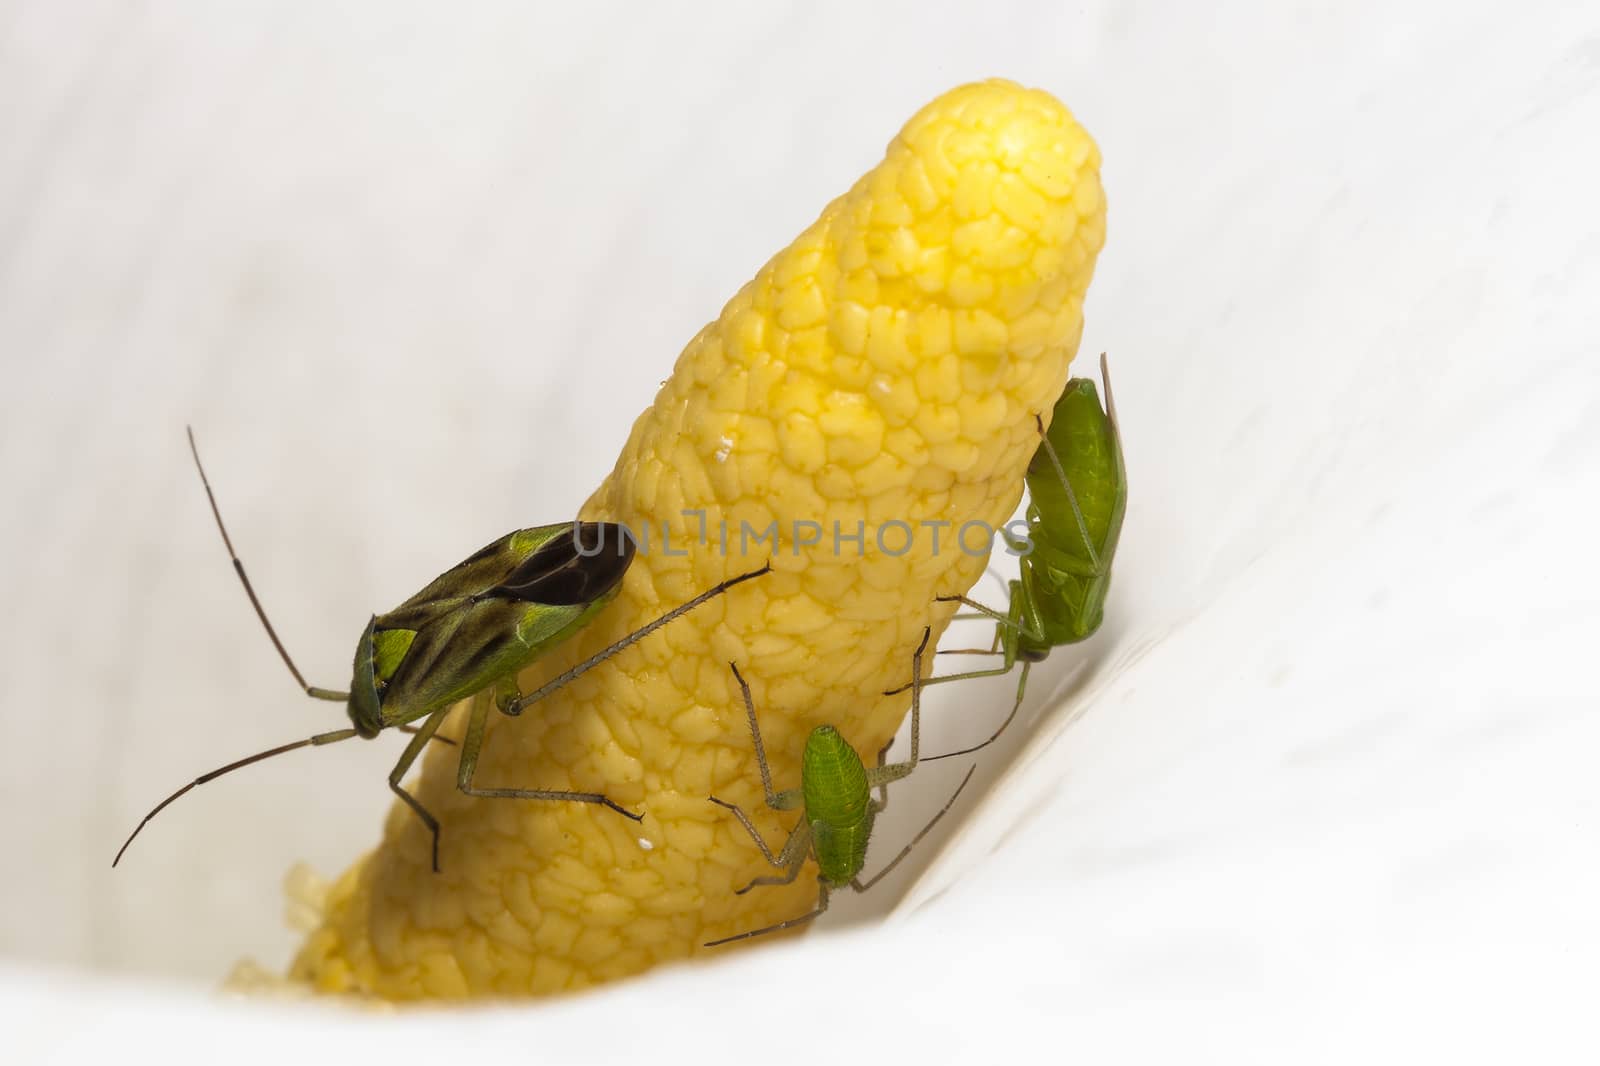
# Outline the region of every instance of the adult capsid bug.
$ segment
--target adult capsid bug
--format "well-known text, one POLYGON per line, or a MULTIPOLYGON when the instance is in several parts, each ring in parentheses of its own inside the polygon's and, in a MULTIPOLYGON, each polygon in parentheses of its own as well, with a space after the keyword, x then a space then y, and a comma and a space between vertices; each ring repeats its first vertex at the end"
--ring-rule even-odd
POLYGON ((846 888, 864 893, 895 869, 949 810, 972 776, 973 766, 942 808, 884 868, 864 882, 860 879, 875 819, 888 805, 887 785, 910 775, 919 762, 921 661, 931 633, 927 628, 913 656, 911 754, 907 762, 884 764, 892 741, 879 752, 876 767, 869 768, 833 725, 818 725, 809 735, 802 755, 801 787, 775 793, 750 690, 735 664, 729 664, 743 698, 767 805, 777 811, 800 809, 803 814, 776 855, 741 807, 713 796, 710 801, 734 814, 769 864, 782 870, 782 874, 758 877, 736 892, 742 894, 757 886, 793 883, 808 857, 817 861, 819 898, 813 910, 801 916, 758 929, 705 943, 706 948, 764 935, 812 921, 827 910, 830 892, 846 888))
POLYGON ((961 595, 938 596, 939 602, 959 602, 996 621, 995 636, 989 649, 958 649, 938 654, 1002 655, 1001 667, 927 678, 925 685, 1009 673, 1020 660, 1022 666, 1015 701, 1007 717, 988 739, 971 747, 931 757, 929 761, 972 753, 995 741, 1012 722, 1023 700, 1031 664, 1045 660, 1053 648, 1084 641, 1099 629, 1126 507, 1127 491, 1124 458, 1105 354, 1099 361, 1105 392, 1104 410, 1092 379, 1071 378, 1055 405, 1049 432, 1040 424, 1040 444, 1025 474, 1029 495, 1026 537, 1005 536, 1019 556, 1019 578, 1011 581, 1008 608, 1004 613, 961 595))
POLYGON ((304 747, 325 745, 357 737, 372 739, 390 727, 413 735, 388 777, 390 789, 411 808, 432 833, 432 867, 438 871, 439 821, 400 783, 457 701, 493 689, 493 701, 474 701, 459 760, 458 788, 477 797, 553 800, 599 804, 636 821, 643 819, 600 793, 557 790, 477 787, 473 781, 490 706, 513 716, 655 630, 739 584, 768 572, 771 564, 724 581, 662 615, 524 696, 517 688, 516 674, 581 629, 617 595, 623 577, 635 556, 635 545, 622 526, 608 523, 568 522, 517 530, 493 542, 444 573, 392 611, 371 617, 358 640, 348 692, 308 685, 273 628, 231 542, 190 429, 189 444, 213 514, 236 573, 260 621, 297 684, 312 698, 345 703, 351 726, 292 742, 241 759, 192 780, 152 809, 127 838, 112 862, 115 867, 133 840, 159 812, 193 788, 245 766, 304 747), (612 553, 585 547, 608 540, 618 546, 612 553))

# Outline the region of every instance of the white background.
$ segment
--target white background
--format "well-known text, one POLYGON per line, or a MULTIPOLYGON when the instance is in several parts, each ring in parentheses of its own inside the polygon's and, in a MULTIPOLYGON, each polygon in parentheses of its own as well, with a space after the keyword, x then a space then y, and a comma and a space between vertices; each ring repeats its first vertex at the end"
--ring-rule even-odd
MULTIPOLYGON (((135 1047, 148 1026, 232 1042, 240 1059, 335 1048, 440 1047, 484 1061, 536 1042, 551 1059, 812 1057, 800 1014, 937 1059, 1049 1053, 1135 1060, 1593 1059, 1600 864, 1594 507, 1600 494, 1599 10, 1580 3, 753 5, 0 3, 0 847, 0 1019, 33 1055, 135 1047), (280 922, 282 871, 300 858, 331 874, 376 838, 392 744, 304 752, 209 786, 162 816, 113 875, 108 858, 144 808, 199 770, 338 723, 339 708, 298 698, 231 576, 184 449, 182 425, 193 422, 236 541, 279 628, 312 682, 339 686, 363 619, 503 530, 569 514, 599 480, 681 347, 753 271, 867 168, 906 118, 943 89, 990 74, 1045 88, 1066 101, 1103 147, 1110 217, 1082 352, 1111 351, 1133 491, 1107 626, 1082 655, 1059 654, 1035 683, 1034 710, 1057 683, 1056 712, 985 757, 952 841, 887 926, 823 936, 512 1015, 380 1023, 242 1013, 150 976, 211 982, 241 955, 280 965, 294 944, 280 922)), ((982 735, 1007 701, 1004 683, 938 694, 932 745, 982 735)), ((901 788, 884 839, 902 840, 960 777, 952 764, 901 788)), ((909 883, 898 879, 854 911, 888 910, 909 883)))

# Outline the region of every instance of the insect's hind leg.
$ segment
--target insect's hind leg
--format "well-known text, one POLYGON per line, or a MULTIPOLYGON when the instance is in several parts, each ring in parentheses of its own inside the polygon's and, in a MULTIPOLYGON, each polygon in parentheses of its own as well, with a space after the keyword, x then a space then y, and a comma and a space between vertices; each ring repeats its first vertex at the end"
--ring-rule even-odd
MULTIPOLYGON (((1003 659, 1001 667, 943 675, 920 680, 923 686, 1009 674, 1016 664, 1021 634, 1028 632, 1021 613, 1021 593, 1018 582, 1013 582, 1014 589, 1010 614, 1005 615, 961 596, 936 597, 941 601, 958 600, 972 605, 997 619, 996 636, 1003 659)), ((894 695, 912 688, 915 682, 910 682, 887 691, 883 695, 894 695)))
POLYGON ((829 892, 827 885, 819 881, 819 893, 817 905, 812 911, 799 917, 755 930, 705 943, 704 947, 711 947, 781 931, 813 920, 826 912, 828 906, 829 892))
POLYGON ((478 798, 525 799, 578 802, 602 805, 636 822, 642 821, 643 815, 631 812, 601 793, 594 793, 558 790, 502 788, 480 788, 473 784, 477 761, 483 745, 488 714, 496 701, 495 690, 490 688, 472 698, 469 723, 462 741, 462 750, 457 771, 457 788, 464 794, 478 798))
POLYGON ((1030 626, 1021 608, 1025 594, 1022 581, 1014 580, 1010 584, 1010 600, 1007 611, 1003 612, 975 601, 964 595, 949 595, 935 597, 935 602, 958 602, 973 609, 982 616, 996 621, 996 637, 991 646, 992 650, 1003 648, 1009 636, 1014 642, 1016 634, 1036 641, 1045 639, 1042 628, 1030 626))
MULTIPOLYGON (((781 867, 786 866, 790 860, 775 856, 760 833, 756 828, 742 808, 735 804, 713 796, 708 798, 709 801, 734 813, 743 827, 755 842, 770 865, 781 867)), ((790 855, 790 849, 794 844, 795 835, 802 831, 803 823, 792 832, 781 853, 785 856, 790 855)))
POLYGON ((850 882, 852 889, 858 892, 866 892, 895 869, 912 851, 938 823, 951 808, 968 783, 976 767, 975 763, 968 771, 960 784, 941 809, 886 866, 866 882, 862 882, 858 876, 850 882))
POLYGON ((1023 702, 1031 663, 1024 661, 1013 706, 1003 722, 993 731, 989 737, 978 744, 954 751, 927 757, 926 761, 934 761, 977 752, 995 742, 1004 733, 1015 718, 1023 702))
POLYGON ((779 875, 772 875, 754 878, 747 884, 736 891, 735 895, 743 895, 755 887, 785 885, 792 883, 798 876, 810 852, 811 838, 808 824, 802 821, 791 833, 782 851, 775 859, 771 859, 772 865, 782 867, 785 873, 779 875))

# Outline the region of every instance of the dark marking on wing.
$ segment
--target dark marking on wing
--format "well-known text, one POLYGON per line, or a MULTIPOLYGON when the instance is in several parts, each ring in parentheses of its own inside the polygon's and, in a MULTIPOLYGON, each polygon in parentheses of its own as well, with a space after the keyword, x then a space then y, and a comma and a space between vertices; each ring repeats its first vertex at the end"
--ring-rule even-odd
POLYGON ((572 527, 553 538, 516 567, 501 584, 489 590, 486 595, 559 606, 577 605, 591 602, 611 591, 620 581, 633 560, 637 547, 621 525, 610 523, 574 523, 572 527), (579 554, 580 538, 584 551, 590 554, 579 554))

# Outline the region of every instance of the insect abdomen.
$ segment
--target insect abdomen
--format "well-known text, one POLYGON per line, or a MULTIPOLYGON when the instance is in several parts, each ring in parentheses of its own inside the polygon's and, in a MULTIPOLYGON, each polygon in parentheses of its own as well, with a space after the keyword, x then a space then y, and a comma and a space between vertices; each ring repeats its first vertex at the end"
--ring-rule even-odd
POLYGON ((830 884, 841 885, 850 882, 862 869, 871 828, 870 793, 865 769, 857 753, 832 726, 818 726, 808 737, 802 761, 802 790, 805 802, 805 816, 812 825, 815 854, 821 876, 830 884))
MULTIPOLYGON (((1056 404, 1048 436, 1072 483, 1073 491, 1096 552, 1103 551, 1113 522, 1119 487, 1118 452, 1114 432, 1092 379, 1078 378, 1070 381, 1056 404)), ((1042 448, 1035 455, 1025 476, 1035 508, 1056 518, 1055 522, 1030 521, 1030 537, 1059 550, 1087 559, 1080 534, 1058 472, 1042 448)))

